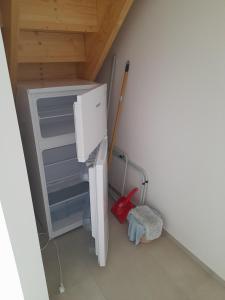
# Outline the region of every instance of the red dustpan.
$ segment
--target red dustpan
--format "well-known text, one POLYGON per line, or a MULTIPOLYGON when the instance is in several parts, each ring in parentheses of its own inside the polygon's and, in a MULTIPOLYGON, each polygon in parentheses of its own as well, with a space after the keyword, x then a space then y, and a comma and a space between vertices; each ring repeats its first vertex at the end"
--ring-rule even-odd
POLYGON ((138 188, 133 188, 135 189, 131 190, 127 196, 124 196, 118 199, 113 205, 111 209, 111 211, 115 217, 119 220, 120 223, 125 223, 127 216, 130 210, 136 206, 131 202, 131 199, 138 190, 138 188))

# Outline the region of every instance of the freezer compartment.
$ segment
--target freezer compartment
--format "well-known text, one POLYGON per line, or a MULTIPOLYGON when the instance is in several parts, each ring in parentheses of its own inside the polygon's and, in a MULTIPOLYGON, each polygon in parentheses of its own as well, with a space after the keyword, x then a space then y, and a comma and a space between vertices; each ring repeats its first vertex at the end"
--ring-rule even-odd
POLYGON ((75 227, 81 226, 83 224, 83 220, 86 215, 88 215, 90 209, 89 207, 90 203, 89 196, 89 186, 88 182, 82 182, 82 183, 53 192, 48 194, 49 200, 50 209, 53 231, 58 231, 65 227, 65 230, 68 226, 75 225, 75 227))
POLYGON ((52 118, 42 119, 40 119, 40 126, 41 136, 44 138, 48 138, 62 135, 72 133, 75 131, 74 124, 74 120, 72 115, 67 115, 69 116, 60 116, 52 118))
POLYGON ((47 119, 56 117, 63 116, 73 115, 73 104, 76 100, 76 96, 74 95, 72 96, 66 96, 47 98, 42 98, 37 100, 37 107, 39 118, 40 119, 47 119))
POLYGON ((39 119, 41 135, 43 138, 47 138, 72 133, 75 131, 74 126, 73 108, 73 104, 76 100, 76 96, 61 96, 63 97, 44 98, 37 100, 37 108, 39 119))

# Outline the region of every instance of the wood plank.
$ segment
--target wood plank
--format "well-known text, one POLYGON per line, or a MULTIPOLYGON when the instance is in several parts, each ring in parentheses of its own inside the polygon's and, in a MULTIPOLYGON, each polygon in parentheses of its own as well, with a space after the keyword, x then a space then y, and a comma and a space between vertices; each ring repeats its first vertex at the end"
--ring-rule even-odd
POLYGON ((20 18, 19 22, 22 29, 26 30, 49 31, 56 31, 60 32, 64 31, 73 32, 94 32, 98 31, 98 22, 97 15, 96 0, 57 0, 59 1, 51 0, 20 0, 20 18))
MULTIPOLYGON (((87 59, 86 63, 79 64, 78 73, 78 77, 89 80, 95 80, 97 74, 100 69, 107 54, 127 14, 134 1, 135 0, 117 0, 115 1, 111 0, 107 0, 107 6, 105 9, 105 13, 101 22, 99 31, 96 33, 89 33, 85 34, 85 43, 86 47, 87 59)), ((99 0, 97 1, 101 2, 104 0, 99 0)), ((102 2, 100 6, 102 10, 102 2)))
POLYGON ((21 31, 20 33, 18 55, 18 63, 37 63, 60 62, 81 62, 86 60, 85 50, 84 43, 84 35, 76 33, 55 33, 37 32, 21 31))
POLYGON ((67 78, 68 79, 72 79, 77 77, 76 74, 76 64, 74 63, 44 63, 30 64, 24 63, 26 64, 19 64, 18 69, 18 81, 39 80, 63 79, 67 78))
POLYGON ((7 59, 9 70, 12 85, 13 89, 15 88, 17 79, 17 59, 18 37, 19 32, 18 27, 18 20, 19 8, 18 3, 20 3, 16 0, 1 0, 0 3, 0 7, 2 14, 2 23, 3 23, 2 27, 4 44, 6 52, 7 59))
POLYGON ((97 8, 97 15, 99 27, 100 30, 100 25, 101 25, 105 14, 107 9, 109 6, 111 0, 97 0, 97 4, 96 2, 97 8))
POLYGON ((87 62, 79 65, 78 74, 81 78, 83 78, 90 80, 94 80, 114 40, 134 0, 119 0, 115 1, 111 0, 98 0, 97 4, 99 20, 100 24, 100 29, 98 33, 85 35, 85 40, 87 55, 87 62))

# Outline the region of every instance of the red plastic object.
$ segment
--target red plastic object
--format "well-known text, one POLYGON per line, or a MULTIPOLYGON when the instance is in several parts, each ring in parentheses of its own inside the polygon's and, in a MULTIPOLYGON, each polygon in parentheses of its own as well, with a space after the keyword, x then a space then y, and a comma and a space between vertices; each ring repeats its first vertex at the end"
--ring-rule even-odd
POLYGON ((138 190, 138 188, 133 188, 135 189, 131 190, 129 194, 118 199, 113 205, 111 209, 111 211, 115 217, 119 220, 120 223, 125 223, 127 216, 130 210, 136 206, 131 202, 131 199, 133 196, 138 190))

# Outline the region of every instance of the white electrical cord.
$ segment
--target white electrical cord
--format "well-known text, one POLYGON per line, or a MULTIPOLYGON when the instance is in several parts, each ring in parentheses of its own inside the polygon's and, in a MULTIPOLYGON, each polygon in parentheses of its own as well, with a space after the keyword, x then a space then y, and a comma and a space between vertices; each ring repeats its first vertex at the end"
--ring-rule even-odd
MULTIPOLYGON (((59 270, 59 279, 60 283, 59 286, 59 290, 60 294, 62 294, 66 291, 65 290, 63 282, 63 278, 62 269, 60 258, 59 250, 56 240, 53 240, 54 245, 55 245, 57 257, 58 264, 59 270)), ((45 245, 41 247, 41 251, 44 251, 48 246, 50 241, 49 238, 45 245)), ((46 233, 37 233, 41 236, 42 235, 47 235, 48 237, 48 234, 46 233)))
POLYGON ((65 290, 63 283, 63 279, 62 268, 60 259, 59 250, 56 240, 53 241, 53 242, 56 248, 57 257, 59 269, 59 277, 60 281, 59 290, 60 294, 62 294, 66 291, 65 290))

